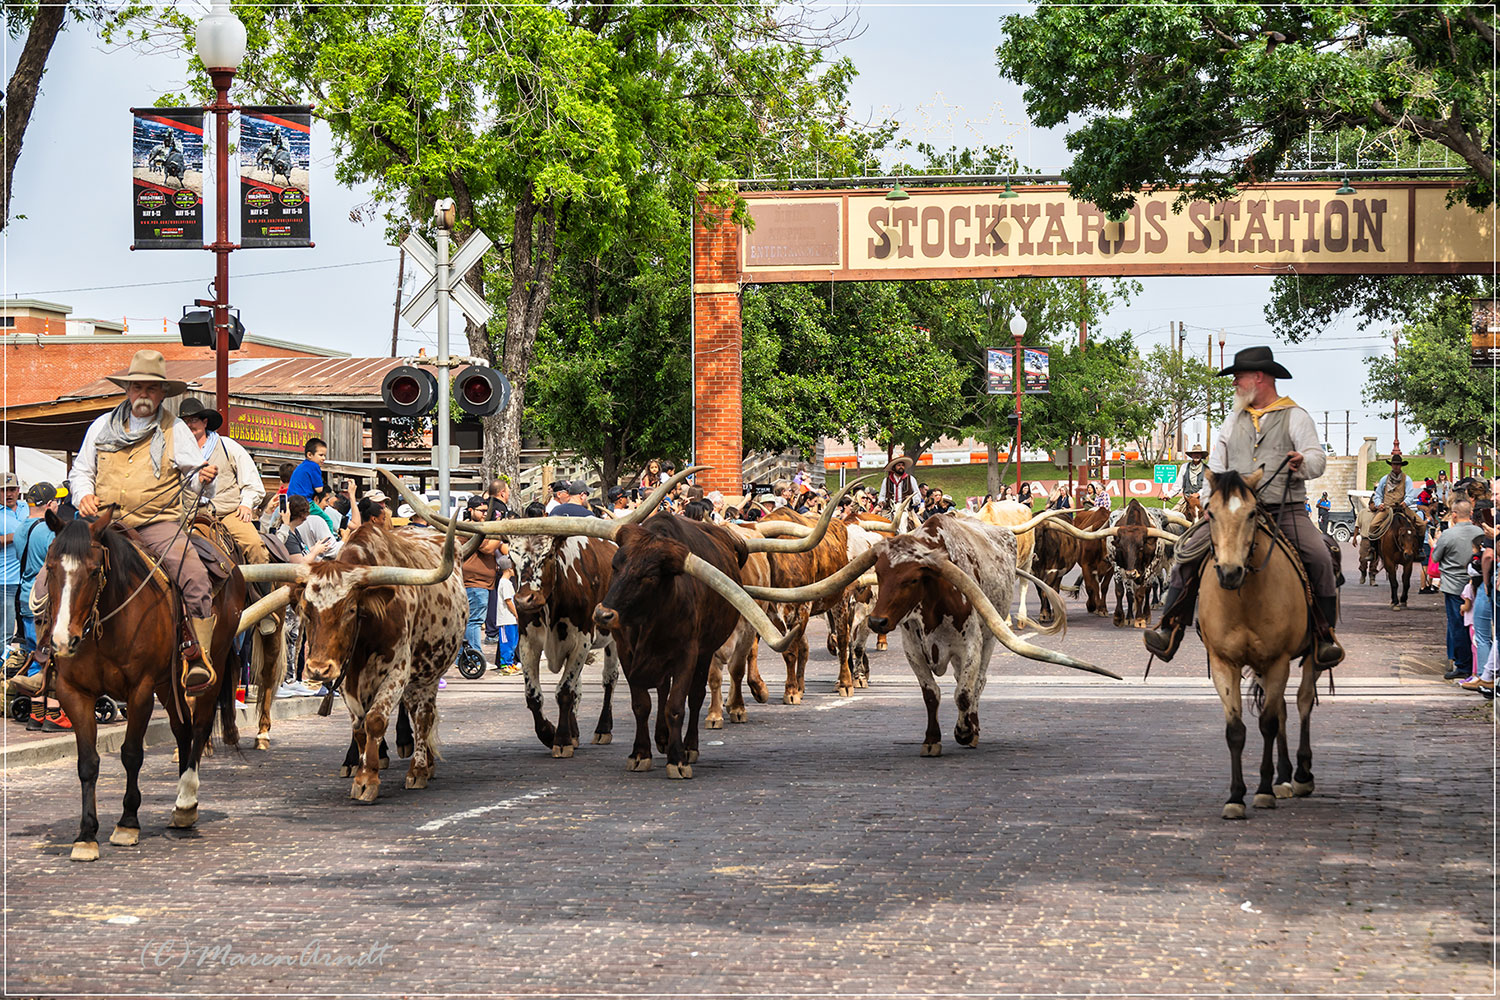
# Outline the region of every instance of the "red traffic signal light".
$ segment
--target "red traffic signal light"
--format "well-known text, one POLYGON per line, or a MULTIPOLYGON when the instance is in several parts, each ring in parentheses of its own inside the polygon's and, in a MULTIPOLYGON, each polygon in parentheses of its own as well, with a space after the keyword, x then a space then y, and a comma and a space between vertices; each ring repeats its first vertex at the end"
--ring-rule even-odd
POLYGON ((424 369, 403 365, 390 370, 384 378, 381 393, 386 408, 394 415, 406 417, 424 414, 432 408, 437 392, 436 380, 432 373, 424 369))
POLYGON ((454 397, 458 405, 465 413, 478 417, 490 416, 506 408, 511 398, 511 387, 504 375, 492 368, 478 365, 472 365, 462 370, 454 379, 453 385, 454 397))

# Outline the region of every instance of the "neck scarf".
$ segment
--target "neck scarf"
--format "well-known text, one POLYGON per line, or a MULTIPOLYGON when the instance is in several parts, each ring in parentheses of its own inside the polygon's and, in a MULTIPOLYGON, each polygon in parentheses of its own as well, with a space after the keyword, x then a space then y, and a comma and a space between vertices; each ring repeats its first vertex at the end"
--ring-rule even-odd
POLYGON ((1294 408, 1298 405, 1289 397, 1281 396, 1265 407, 1259 408, 1247 405, 1244 410, 1251 416, 1255 430, 1260 432, 1260 417, 1271 412, 1284 409, 1294 408))
POLYGON ((165 429, 174 418, 164 405, 158 411, 147 425, 139 431, 132 431, 130 425, 130 404, 127 400, 120 403, 111 413, 108 421, 97 438, 96 449, 100 452, 114 453, 134 447, 149 437, 151 441, 149 449, 154 475, 160 478, 165 441, 165 429))
POLYGON ((208 431, 205 436, 201 451, 201 458, 205 464, 209 464, 214 451, 218 444, 219 436, 216 431, 208 431))

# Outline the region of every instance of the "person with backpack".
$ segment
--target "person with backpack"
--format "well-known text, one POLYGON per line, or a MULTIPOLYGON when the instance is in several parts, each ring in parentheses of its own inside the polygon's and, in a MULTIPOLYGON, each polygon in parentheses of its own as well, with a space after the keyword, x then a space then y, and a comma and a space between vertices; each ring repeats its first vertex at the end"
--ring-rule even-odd
MULTIPOLYGON (((30 605, 31 594, 45 561, 55 533, 45 518, 49 511, 56 513, 60 506, 59 490, 48 483, 38 482, 27 493, 31 516, 12 534, 20 569, 17 615, 20 625, 18 636, 20 643, 15 659, 6 661, 6 673, 10 675, 12 666, 16 667, 16 676, 11 679, 12 689, 36 696, 42 691, 49 654, 46 644, 38 644, 37 624, 30 605)), ((27 724, 28 730, 71 731, 71 725, 55 700, 48 705, 42 697, 33 698, 31 717, 27 724)))

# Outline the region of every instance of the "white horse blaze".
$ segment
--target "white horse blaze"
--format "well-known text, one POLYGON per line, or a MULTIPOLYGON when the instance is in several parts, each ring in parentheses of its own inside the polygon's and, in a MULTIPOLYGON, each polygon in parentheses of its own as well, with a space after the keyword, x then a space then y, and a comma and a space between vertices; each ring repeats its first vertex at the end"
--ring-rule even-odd
POLYGON ((60 561, 63 572, 63 589, 56 602, 57 614, 53 629, 53 646, 59 649, 65 649, 68 643, 68 633, 71 626, 70 613, 74 578, 82 568, 77 557, 63 556, 60 561))
POLYGON ((1237 494, 1230 497, 1227 503, 1227 510, 1232 514, 1237 512, 1243 503, 1242 499, 1237 494))

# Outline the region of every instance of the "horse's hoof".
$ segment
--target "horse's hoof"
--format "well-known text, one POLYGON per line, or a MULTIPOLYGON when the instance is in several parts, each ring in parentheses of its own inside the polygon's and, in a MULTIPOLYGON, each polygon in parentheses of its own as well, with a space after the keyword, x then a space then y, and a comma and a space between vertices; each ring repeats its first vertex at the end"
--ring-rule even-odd
POLYGON ((851 697, 853 689, 852 684, 848 686, 841 684, 836 687, 836 692, 839 697, 851 697))
POLYGON ((379 786, 378 781, 373 780, 366 785, 357 780, 351 785, 350 798, 363 803, 373 803, 377 800, 379 786))
POLYGON ((749 687, 752 695, 757 702, 765 704, 768 700, 768 687, 762 682, 750 682, 749 687))
POLYGON ((174 748, 171 759, 173 763, 180 763, 180 748, 174 748))
POLYGON ((730 709, 728 713, 728 718, 730 722, 739 724, 747 722, 748 716, 746 709, 742 708, 730 709))
POLYGON ((339 777, 352 777, 356 769, 350 765, 341 765, 339 772, 339 777))
POLYGON ((567 745, 563 746, 553 746, 551 753, 553 758, 557 759, 566 758, 570 758, 574 756, 574 749, 572 745, 567 745))
POLYGON ((382 770, 388 769, 390 765, 390 757, 382 756, 379 760, 379 769, 382 770))
POLYGON ((97 842, 85 841, 76 841, 73 846, 70 857, 73 862, 90 862, 97 861, 99 857, 99 850, 97 842))
POLYGON ((178 829, 190 829, 195 825, 197 817, 197 809, 196 805, 188 808, 174 807, 171 819, 169 823, 169 828, 178 829))
POLYGON ((935 742, 933 743, 924 743, 921 749, 920 756, 925 757, 941 757, 942 749, 941 743, 935 742))
POLYGON ((1276 796, 1272 794, 1262 793, 1257 793, 1254 797, 1253 803, 1255 808, 1262 809, 1272 809, 1276 808, 1276 796))
POLYGON ((132 847, 138 845, 140 832, 139 828, 128 828, 116 825, 108 841, 114 846, 132 847))
POLYGON ((666 768, 668 779, 691 779, 693 776, 691 765, 686 763, 678 765, 668 763, 666 768))
POLYGON ((1314 791, 1314 781, 1310 779, 1306 782, 1293 780, 1291 787, 1292 795, 1296 797, 1306 797, 1312 795, 1314 791))
POLYGON ((597 745, 605 745, 612 743, 612 734, 607 732, 599 733, 596 732, 593 737, 593 743, 597 745))
POLYGON ((723 729, 723 721, 722 716, 718 717, 709 717, 705 719, 704 725, 706 729, 713 730, 723 729))
POLYGON ((627 759, 627 771, 634 772, 642 772, 651 770, 653 765, 653 758, 649 757, 632 757, 627 759))
POLYGON ((398 755, 403 758, 410 758, 414 753, 414 743, 408 743, 402 744, 398 743, 397 748, 398 755))
POLYGON ((685 750, 685 759, 688 764, 692 764, 698 761, 700 754, 699 750, 695 749, 685 750))
POLYGON ((420 774, 414 775, 409 773, 405 780, 405 787, 409 789, 417 789, 426 788, 428 784, 428 776, 420 774))
POLYGON ((1230 820, 1244 820, 1246 817, 1245 807, 1240 803, 1228 803, 1224 807, 1221 815, 1223 819, 1230 820))
POLYGON ((256 737, 255 749, 261 751, 267 751, 270 747, 269 736, 261 735, 256 737))
POLYGON ((1284 799, 1292 797, 1293 793, 1293 787, 1291 783, 1283 783, 1273 785, 1273 790, 1277 799, 1284 799))

